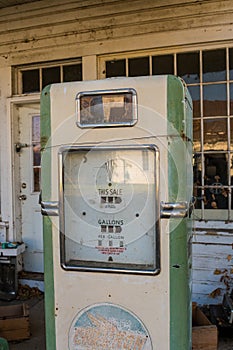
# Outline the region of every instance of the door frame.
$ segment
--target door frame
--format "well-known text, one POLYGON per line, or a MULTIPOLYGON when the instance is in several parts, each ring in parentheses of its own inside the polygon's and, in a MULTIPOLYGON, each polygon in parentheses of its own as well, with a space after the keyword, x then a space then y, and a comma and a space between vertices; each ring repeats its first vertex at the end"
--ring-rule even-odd
POLYGON ((15 96, 7 99, 7 118, 8 122, 6 131, 9 135, 7 151, 4 156, 7 161, 9 165, 5 174, 6 178, 7 186, 3 186, 2 197, 2 203, 4 203, 2 214, 3 218, 8 216, 9 228, 8 235, 9 235, 8 239, 12 241, 22 241, 21 231, 19 229, 21 223, 17 216, 19 208, 17 201, 18 190, 15 181, 16 178, 19 174, 19 170, 15 155, 15 136, 17 133, 18 123, 15 119, 17 118, 16 107, 28 104, 35 103, 39 104, 40 100, 40 93, 37 94, 28 95, 20 96, 15 96))

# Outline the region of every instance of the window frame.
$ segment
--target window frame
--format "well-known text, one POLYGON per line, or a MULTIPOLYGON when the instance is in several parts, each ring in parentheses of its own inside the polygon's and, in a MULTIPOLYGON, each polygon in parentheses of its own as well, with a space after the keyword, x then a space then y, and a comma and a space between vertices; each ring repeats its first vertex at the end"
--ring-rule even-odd
POLYGON ((82 58, 76 58, 78 59, 67 60, 48 62, 38 63, 18 66, 12 67, 12 74, 13 80, 12 91, 14 96, 38 94, 42 91, 42 70, 48 68, 59 67, 60 69, 60 81, 62 84, 63 80, 63 67, 68 66, 76 64, 80 64, 81 66, 81 72, 82 70, 82 58), (32 92, 28 92, 24 93, 23 90, 23 72, 32 70, 34 69, 38 69, 39 71, 39 91, 32 92))
POLYGON ((152 57, 162 55, 173 55, 173 63, 174 75, 177 75, 177 60, 178 54, 198 52, 199 58, 199 75, 200 81, 197 83, 193 83, 187 84, 188 88, 198 86, 200 90, 200 99, 199 116, 192 118, 197 121, 200 120, 200 143, 201 147, 199 152, 193 152, 193 157, 196 153, 201 155, 202 177, 201 190, 203 196, 205 188, 204 181, 205 165, 204 163, 206 155, 211 152, 204 150, 204 121, 208 119, 221 119, 225 118, 227 123, 227 150, 223 152, 214 149, 212 153, 224 153, 228 159, 227 164, 227 172, 228 182, 226 186, 229 190, 228 209, 205 209, 203 203, 200 209, 194 209, 194 219, 201 220, 212 220, 233 221, 233 208, 231 208, 233 193, 233 183, 231 183, 231 176, 230 172, 231 168, 231 160, 233 160, 233 153, 231 136, 233 132, 230 128, 233 124, 233 111, 231 115, 231 111, 230 88, 231 85, 233 90, 233 76, 230 80, 230 58, 229 60, 230 48, 233 52, 233 44, 226 43, 213 44, 191 45, 183 47, 171 47, 164 49, 147 50, 106 55, 99 56, 98 67, 99 79, 104 79, 106 76, 105 65, 105 61, 125 59, 126 63, 126 76, 129 76, 128 61, 131 58, 135 58, 148 56, 149 64, 149 75, 152 75, 152 57), (203 81, 203 51, 224 49, 226 57, 226 78, 224 81, 206 82, 203 81), (227 111, 226 115, 204 116, 203 95, 204 86, 216 84, 226 84, 226 95, 227 111))

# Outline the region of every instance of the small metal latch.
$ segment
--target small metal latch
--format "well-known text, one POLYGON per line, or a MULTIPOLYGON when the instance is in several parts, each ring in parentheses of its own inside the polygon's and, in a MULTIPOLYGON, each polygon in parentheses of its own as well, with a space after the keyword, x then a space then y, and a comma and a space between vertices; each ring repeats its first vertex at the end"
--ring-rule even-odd
POLYGON ((188 216, 189 212, 190 208, 189 210, 190 205, 189 203, 185 201, 186 202, 178 202, 174 203, 170 202, 161 202, 160 215, 161 218, 183 218, 188 216))
POLYGON ((16 143, 15 146, 15 150, 18 154, 20 152, 22 148, 26 148, 29 147, 28 144, 24 143, 16 143))
POLYGON ((41 201, 41 214, 45 216, 59 216, 59 203, 57 202, 49 202, 41 201))

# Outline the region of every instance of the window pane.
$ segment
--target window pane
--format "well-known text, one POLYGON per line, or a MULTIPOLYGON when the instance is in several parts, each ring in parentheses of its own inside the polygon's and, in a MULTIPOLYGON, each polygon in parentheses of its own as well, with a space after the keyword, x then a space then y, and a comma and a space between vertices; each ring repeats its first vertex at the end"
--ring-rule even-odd
POLYGON ((198 86, 189 86, 188 89, 192 98, 193 106, 193 117, 200 117, 200 87, 198 86))
POLYGON ((39 76, 39 69, 34 69, 32 70, 22 71, 22 92, 25 93, 34 92, 38 92, 40 91, 39 76))
POLYGON ((54 83, 59 83, 60 81, 60 67, 51 67, 47 68, 43 68, 42 71, 42 88, 43 88, 47 85, 54 83))
POLYGON ((226 50, 224 49, 221 49, 217 50, 203 51, 203 82, 213 82, 226 80, 226 50))
POLYGON ((195 152, 197 152, 201 150, 201 121, 199 120, 193 120, 193 147, 195 152))
POLYGON ((63 80, 64 82, 81 81, 82 79, 82 64, 73 64, 75 65, 71 65, 63 66, 63 80))
POLYGON ((213 153, 209 154, 205 154, 205 185, 211 186, 215 183, 220 183, 223 185, 227 185, 228 183, 227 178, 228 180, 227 171, 227 154, 223 153, 213 153))
POLYGON ((172 55, 160 55, 158 56, 153 56, 152 59, 152 73, 153 75, 168 74, 174 74, 174 56, 172 55))
POLYGON ((214 84, 212 85, 207 85, 203 87, 203 110, 204 116, 210 116, 227 115, 227 95, 226 84, 214 84))
POLYGON ((229 67, 230 73, 229 71, 229 76, 232 81, 233 77, 233 48, 230 48, 229 51, 229 67))
POLYGON ((233 115, 233 84, 230 84, 230 114, 233 115))
POLYGON ((40 142, 40 117, 39 115, 37 116, 33 116, 32 119, 32 142, 40 142))
POLYGON ((144 76, 149 75, 149 57, 140 57, 136 58, 131 58, 128 60, 129 68, 129 76, 133 77, 134 76, 144 76))
POLYGON ((230 149, 233 150, 233 118, 231 118, 230 121, 230 149))
POLYGON ((220 119, 221 118, 217 118, 213 119, 204 119, 204 150, 227 150, 227 120, 226 118, 220 119))
POLYGON ((126 63, 125 59, 120 59, 122 60, 118 60, 106 61, 106 78, 113 77, 122 76, 126 76, 126 63))
POLYGON ((200 73, 199 57, 199 53, 195 52, 192 52, 188 53, 182 53, 177 55, 177 74, 184 79, 187 84, 194 83, 198 83, 200 82, 199 71, 200 73))
POLYGON ((202 169, 201 154, 197 154, 199 153, 195 154, 194 155, 193 176, 194 185, 193 190, 193 195, 195 199, 195 207, 196 209, 200 209, 202 206, 202 191, 201 187, 202 183, 201 184, 202 169))

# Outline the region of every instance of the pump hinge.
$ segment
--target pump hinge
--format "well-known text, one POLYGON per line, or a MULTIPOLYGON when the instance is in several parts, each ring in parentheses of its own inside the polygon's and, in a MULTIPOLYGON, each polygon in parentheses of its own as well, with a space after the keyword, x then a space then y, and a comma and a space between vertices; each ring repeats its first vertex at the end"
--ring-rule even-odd
POLYGON ((191 204, 185 201, 183 202, 178 202, 174 203, 170 202, 161 202, 160 213, 160 217, 163 218, 182 218, 187 217, 190 213, 190 206, 191 204))
POLYGON ((41 201, 41 214, 45 216, 59 216, 59 203, 54 201, 55 202, 49 202, 41 201))

